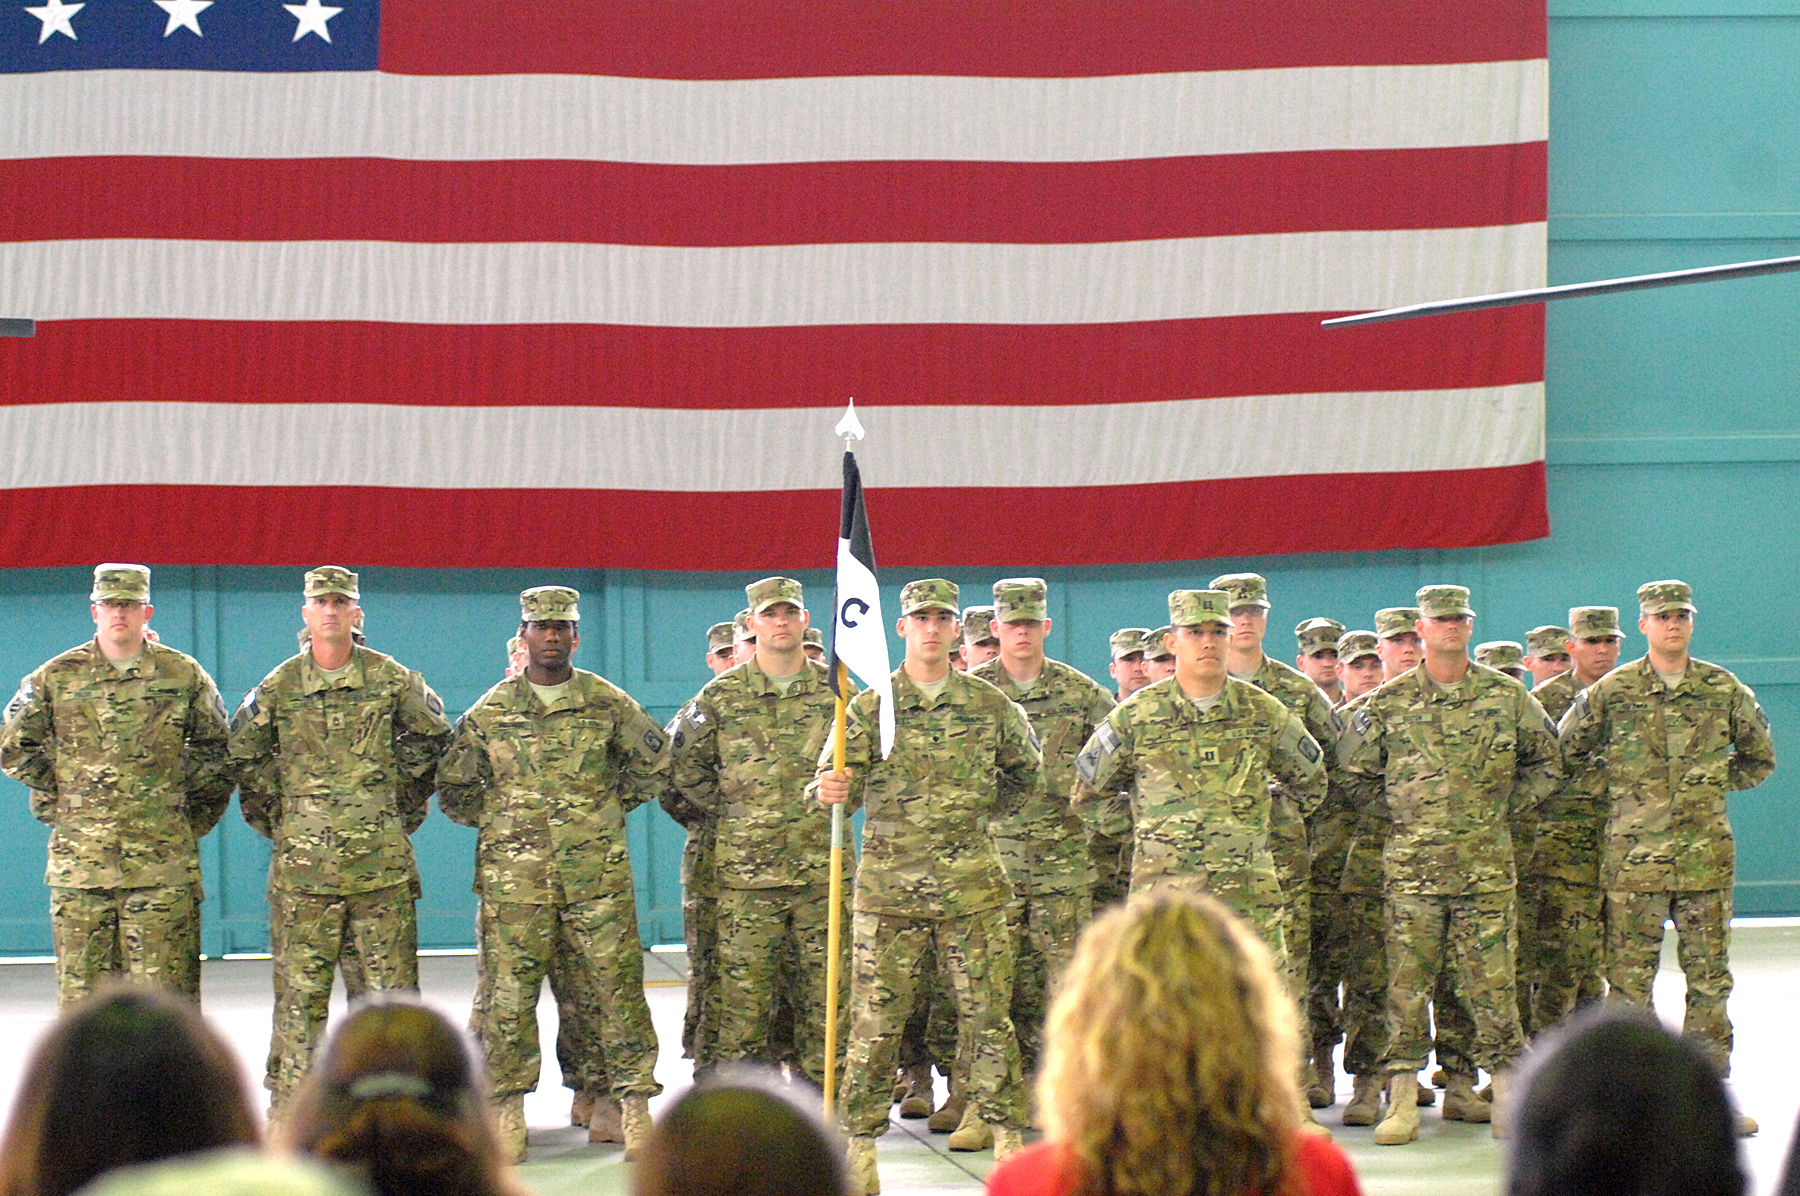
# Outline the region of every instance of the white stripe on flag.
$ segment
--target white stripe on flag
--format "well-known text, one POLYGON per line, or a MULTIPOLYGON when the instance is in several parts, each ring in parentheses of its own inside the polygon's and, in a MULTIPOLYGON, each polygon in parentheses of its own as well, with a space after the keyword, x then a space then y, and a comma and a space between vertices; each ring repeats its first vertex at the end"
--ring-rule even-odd
POLYGON ((460 160, 531 158, 705 164, 870 160, 1092 161, 1199 155, 1488 145, 1545 140, 1548 132, 1547 61, 1535 60, 1441 65, 1318 67, 1049 79, 893 76, 697 81, 554 75, 416 77, 381 74, 101 70, 0 75, 0 129, 0 158, 125 155, 267 158, 342 157, 460 160))
POLYGON ((1533 222, 1494 227, 1269 234, 1086 244, 869 243, 708 248, 547 243, 429 244, 383 242, 228 242, 134 239, 0 243, 0 307, 42 320, 128 318, 381 321, 417 323, 589 323, 697 327, 966 323, 1049 324, 1163 320, 1310 311, 1359 311, 1544 285, 1547 225, 1533 222))
MULTIPOLYGON (((594 407, 437 407, 331 403, 267 404, 118 402, 0 406, 0 488, 143 484, 529 489, 586 488, 686 492, 827 489, 837 486, 841 459, 830 434, 838 409, 700 410, 594 407)), ((859 455, 871 484, 893 487, 1057 487, 1163 483, 1216 478, 1493 468, 1543 459, 1543 383, 1459 390, 1290 395, 1143 403, 1045 406, 866 406, 857 409, 871 436, 859 455)))
POLYGON ((876 577, 854 553, 848 539, 839 537, 838 562, 832 650, 866 686, 880 694, 878 719, 880 755, 885 759, 891 749, 894 733, 893 701, 885 625, 876 577))

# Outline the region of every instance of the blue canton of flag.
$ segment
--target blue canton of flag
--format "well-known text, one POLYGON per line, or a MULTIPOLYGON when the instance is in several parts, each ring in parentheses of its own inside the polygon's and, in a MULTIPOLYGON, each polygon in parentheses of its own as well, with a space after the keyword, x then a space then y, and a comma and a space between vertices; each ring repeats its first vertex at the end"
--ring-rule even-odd
POLYGON ((0 7, 0 74, 92 69, 148 69, 294 72, 375 70, 379 51, 379 0, 307 0, 303 3, 285 3, 280 0, 53 0, 21 5, 14 0, 0 7))

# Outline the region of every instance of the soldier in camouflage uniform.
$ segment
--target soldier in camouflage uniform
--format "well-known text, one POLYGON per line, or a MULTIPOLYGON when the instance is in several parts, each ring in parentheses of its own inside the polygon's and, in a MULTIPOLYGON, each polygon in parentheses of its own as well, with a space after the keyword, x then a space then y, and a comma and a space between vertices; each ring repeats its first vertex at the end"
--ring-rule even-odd
POLYGON ((1525 647, 1516 641, 1488 641, 1476 646, 1471 654, 1475 662, 1504 673, 1530 688, 1535 684, 1524 664, 1525 647))
MULTIPOLYGON (((1668 579, 1639 587, 1640 629, 1648 641, 1647 656, 1615 669, 1579 694, 1562 722, 1562 749, 1572 770, 1603 766, 1608 798, 1602 875, 1606 896, 1606 964, 1609 999, 1649 1007, 1666 921, 1671 920, 1678 935, 1678 956, 1687 982, 1684 1033, 1709 1049, 1722 1074, 1728 1074, 1733 1035, 1726 1004, 1733 985, 1728 953, 1736 850, 1726 807, 1728 793, 1755 787, 1773 773, 1776 762, 1769 724, 1752 691, 1725 668, 1689 657, 1696 608, 1688 584, 1668 579)), ((1754 1134, 1755 1122, 1741 1117, 1740 1130, 1754 1134)))
POLYGON ((1315 617, 1303 621, 1296 626, 1295 633, 1298 648, 1295 667, 1317 685, 1334 708, 1345 700, 1336 643, 1347 630, 1338 621, 1324 617, 1315 617))
POLYGON ((1173 676, 1176 668, 1175 658, 1168 639, 1173 630, 1171 626, 1165 625, 1151 631, 1146 640, 1145 654, 1146 684, 1153 684, 1173 676))
POLYGON ((1531 630, 1526 636, 1524 664, 1533 677, 1527 684, 1536 689, 1556 677, 1568 672, 1571 666, 1571 657, 1566 644, 1572 634, 1569 628, 1553 625, 1542 625, 1531 630))
POLYGON ((967 607, 962 614, 962 632, 961 641, 964 671, 972 671, 998 656, 1000 649, 999 640, 993 626, 995 608, 987 604, 967 607))
MULTIPOLYGON (((1132 844, 1129 836, 1117 837, 1104 835, 1089 826, 1089 845, 1095 868, 1093 906, 1098 910, 1125 899, 1129 889, 1132 844)), ((1112 660, 1109 672, 1118 685, 1117 702, 1123 702, 1150 684, 1149 668, 1146 659, 1150 630, 1141 628, 1123 628, 1113 633, 1108 642, 1112 660)))
POLYGON ((824 644, 823 633, 819 628, 809 626, 805 629, 803 640, 803 650, 806 657, 809 661, 824 663, 826 656, 824 644))
POLYGON ((708 648, 706 663, 713 676, 717 676, 735 665, 736 650, 733 622, 714 623, 707 631, 708 648))
POLYGON ((879 1192, 873 1138, 887 1129, 899 1034, 913 1003, 920 954, 933 945, 972 1043, 970 1100, 982 1121, 993 1128, 997 1158, 1021 1148, 1025 1100, 1016 1039, 1009 1015, 1014 960, 1005 915, 1012 890, 987 826, 1041 800, 1045 782, 1040 746, 1023 711, 986 681, 948 669, 948 652, 958 633, 957 586, 943 579, 926 579, 903 587, 898 631, 907 643, 905 661, 892 675, 895 721, 893 749, 884 760, 879 755, 876 692, 864 691, 851 702, 844 771, 833 771, 827 746, 816 783, 819 800, 862 805, 867 813, 855 890, 850 1032, 842 1104, 853 1184, 862 1192, 879 1192))
POLYGON ((536 1014, 541 986, 560 943, 576 963, 599 1015, 599 1043, 613 1098, 620 1101, 627 1158, 641 1150, 651 1128, 647 1100, 661 1090, 653 1075, 658 1045, 644 996, 642 962, 625 820, 630 811, 663 790, 668 764, 665 735, 622 689, 570 663, 579 644, 578 591, 542 585, 521 593, 521 630, 531 661, 523 675, 498 683, 461 717, 437 773, 440 809, 455 822, 478 828, 475 890, 480 897, 477 927, 481 969, 469 1029, 484 1053, 503 1146, 516 1162, 526 1154, 523 1096, 536 1088, 540 1067, 536 1014))
POLYGON ((1123 628, 1114 632, 1109 638, 1110 663, 1108 672, 1117 685, 1115 701, 1122 702, 1150 683, 1145 657, 1145 651, 1150 631, 1146 628, 1123 628))
POLYGON ((971 673, 995 686, 1025 710, 1040 741, 1046 779, 1046 793, 1012 817, 988 824, 1013 887, 1016 954, 1012 1016, 1026 1073, 1035 1073, 1049 994, 1073 952, 1079 932, 1091 918, 1095 870, 1083 821, 1070 808, 1076 756, 1116 703, 1107 690, 1078 670, 1046 656, 1043 643, 1053 627, 1047 609, 1047 584, 1039 578, 1010 578, 994 583, 994 627, 1001 653, 971 673))
MULTIPOLYGON (((1538 805, 1558 784, 1562 770, 1553 725, 1521 683, 1467 659, 1474 618, 1465 587, 1438 585, 1420 589, 1418 632, 1426 647, 1424 664, 1370 694, 1352 716, 1339 747, 1347 771, 1380 784, 1392 825, 1384 849, 1388 926, 1388 1044, 1381 1066, 1393 1078, 1388 1116, 1376 1127, 1377 1144, 1398 1145, 1418 1137, 1417 1078, 1432 1044, 1426 1001, 1446 963, 1455 972, 1476 1027, 1473 1062, 1494 1075, 1495 1114, 1504 1114, 1509 1065, 1524 1047, 1513 986, 1516 870, 1510 837, 1513 812, 1538 805)), ((1473 1100, 1473 1076, 1452 1076, 1451 1091, 1461 1100, 1473 1100)))
POLYGON ((1373 632, 1364 630, 1350 630, 1340 637, 1338 644, 1341 677, 1344 687, 1344 698, 1339 708, 1376 688, 1384 679, 1377 637, 1373 632))
POLYGON ((733 640, 734 652, 732 667, 745 662, 754 656, 755 648, 755 631, 750 625, 750 611, 746 609, 738 612, 733 621, 733 640))
MULTIPOLYGON (((1604 767, 1569 767, 1562 786, 1539 810, 1531 856, 1521 860, 1521 887, 1532 889, 1536 923, 1530 938, 1535 951, 1527 957, 1522 946, 1518 980, 1522 1017, 1532 1032, 1549 1028, 1579 1007, 1598 1002, 1604 996, 1604 890, 1600 887, 1601 835, 1607 811, 1604 767)), ((1577 666, 1539 685, 1533 692, 1553 720, 1560 722, 1579 694, 1615 667, 1623 640, 1616 607, 1576 607, 1568 612, 1572 629, 1556 647, 1577 666)), ((1544 656, 1546 644, 1533 649, 1544 656)))
POLYGON ((358 577, 341 566, 322 566, 305 574, 303 617, 313 634, 308 650, 281 664, 248 693, 231 721, 230 752, 239 772, 241 812, 251 828, 274 840, 268 881, 275 996, 274 1025, 265 1083, 272 1093, 272 1116, 279 1117, 310 1064, 325 1029, 332 978, 346 943, 353 944, 366 992, 418 989, 416 901, 420 881, 409 838, 426 816, 434 769, 451 732, 440 700, 420 675, 381 653, 353 644, 350 633, 359 604, 358 577))
POLYGON ((0 728, 0 768, 30 789, 31 813, 52 828, 45 881, 49 887, 59 1006, 69 1007, 110 975, 170 987, 199 999, 200 872, 196 841, 214 827, 229 802, 233 783, 227 755, 225 710, 212 680, 195 659, 148 639, 150 569, 134 564, 103 564, 95 569, 91 598, 96 637, 46 662, 24 680, 0 728))
POLYGON ((718 1060, 777 1062, 770 1040, 782 980, 787 980, 799 1057, 808 1076, 823 1083, 830 814, 804 793, 832 728, 835 701, 825 666, 806 660, 801 636, 808 622, 799 581, 773 576, 746 586, 757 644, 756 657, 711 681, 669 723, 673 790, 716 823, 718 1060))
MULTIPOLYGON (((1311 1044, 1306 1012, 1311 938, 1311 841, 1317 836, 1343 840, 1352 816, 1340 798, 1329 796, 1314 810, 1303 811, 1295 797, 1276 787, 1271 817, 1270 844, 1286 901, 1284 934, 1288 947, 1289 979, 1301 1018, 1301 1043, 1311 1044)), ((1226 665, 1232 676, 1267 691, 1303 721, 1309 734, 1324 749, 1331 748, 1341 727, 1328 698, 1305 674, 1266 655, 1262 648, 1270 606, 1265 578, 1251 572, 1215 577, 1211 587, 1230 594, 1232 627, 1226 665)), ((1314 1060, 1308 1056, 1303 1077, 1310 1107, 1324 1107, 1333 1102, 1329 1077, 1316 1074, 1314 1060)))
POLYGON ((1160 884, 1211 893, 1250 921, 1285 968, 1285 897, 1271 848, 1272 784, 1281 783, 1302 813, 1316 808, 1325 797, 1327 782, 1322 750, 1299 718, 1265 690, 1227 675, 1225 665, 1230 595, 1220 590, 1177 590, 1168 596, 1178 670, 1173 678, 1149 686, 1110 713, 1078 755, 1074 806, 1105 833, 1133 835, 1132 893, 1160 884), (1122 813, 1112 796, 1129 790, 1130 803, 1122 813))

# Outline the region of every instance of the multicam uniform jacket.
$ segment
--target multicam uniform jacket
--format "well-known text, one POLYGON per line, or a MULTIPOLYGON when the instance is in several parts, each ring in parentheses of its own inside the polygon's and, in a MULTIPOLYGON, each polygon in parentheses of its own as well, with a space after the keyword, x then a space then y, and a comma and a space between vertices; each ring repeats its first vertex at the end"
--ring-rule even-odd
POLYGON ((0 763, 7 775, 32 788, 32 814, 52 827, 45 883, 53 887, 111 889, 186 885, 200 881, 197 840, 214 827, 228 804, 233 786, 224 707, 212 680, 194 658, 155 642, 146 642, 139 658, 125 670, 116 669, 93 640, 51 659, 27 677, 7 709, 0 737, 0 763))

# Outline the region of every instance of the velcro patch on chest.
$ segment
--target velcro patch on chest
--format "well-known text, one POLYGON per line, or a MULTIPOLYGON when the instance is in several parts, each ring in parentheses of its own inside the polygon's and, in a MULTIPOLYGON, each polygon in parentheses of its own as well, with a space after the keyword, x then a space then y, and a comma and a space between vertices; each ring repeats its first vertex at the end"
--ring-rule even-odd
POLYGON ((1219 761, 1219 751, 1217 747, 1209 745, 1197 748, 1193 756, 1193 762, 1197 765, 1217 765, 1219 761))

